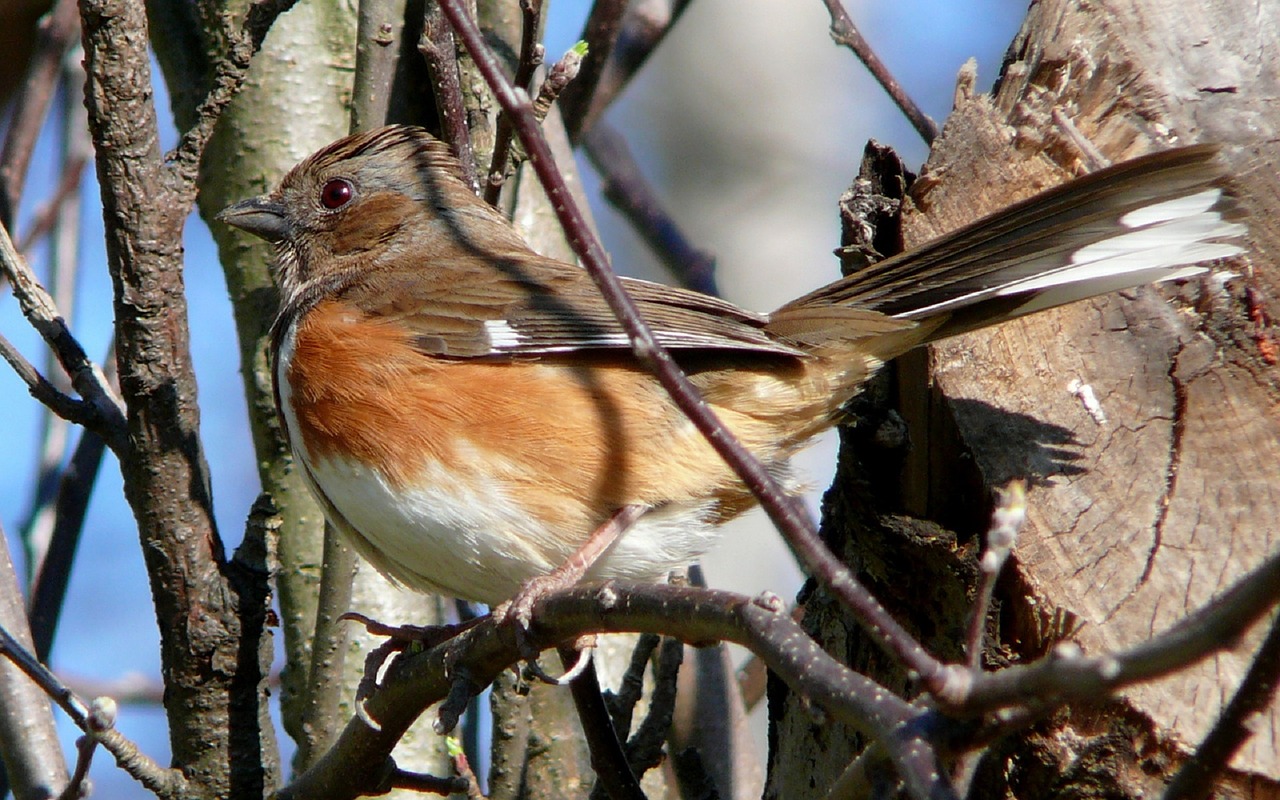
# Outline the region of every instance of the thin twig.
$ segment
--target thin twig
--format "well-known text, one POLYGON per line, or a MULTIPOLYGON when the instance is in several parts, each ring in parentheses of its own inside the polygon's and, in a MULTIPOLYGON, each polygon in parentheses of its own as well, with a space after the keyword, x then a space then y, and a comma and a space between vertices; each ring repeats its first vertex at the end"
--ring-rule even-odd
POLYGON ((51 672, 13 638, 5 628, 0 627, 0 654, 7 658, 36 683, 68 716, 78 728, 104 746, 133 777, 166 800, 176 800, 189 792, 184 775, 178 770, 165 768, 139 753, 135 745, 113 728, 114 714, 109 712, 115 704, 100 699, 87 704, 67 687, 51 672))
POLYGON ((936 123, 921 110, 892 75, 861 34, 839 0, 823 0, 831 17, 830 35, 837 44, 848 47, 866 67, 885 90, 921 136, 927 145, 931 145, 939 133, 936 123))
POLYGON ((1239 748, 1256 732, 1250 721, 1270 708, 1280 682, 1280 616, 1273 621, 1270 629, 1238 689, 1212 729, 1166 788, 1162 800, 1197 800, 1210 797, 1219 778, 1239 748))
POLYGON ((51 348, 71 379, 72 385, 94 412, 92 416, 78 421, 99 433, 114 451, 120 454, 127 445, 123 401, 117 397, 100 369, 88 358, 80 344, 71 333, 48 293, 15 249, 7 231, 0 225, 0 270, 9 280, 24 315, 51 348))
POLYGON ((583 144, 588 157, 602 179, 601 191, 606 199, 618 210, 661 261, 684 286, 712 295, 719 295, 715 280, 715 257, 709 253, 693 246, 675 221, 665 210, 631 154, 623 137, 606 122, 598 122, 583 136, 583 144))
POLYGON ((933 659, 888 613, 880 603, 824 545, 813 522, 797 499, 789 495, 763 464, 734 437, 716 417, 646 323, 609 264, 608 258, 567 188, 532 112, 532 105, 526 93, 510 86, 472 19, 463 8, 460 0, 440 0, 441 7, 462 39, 504 110, 510 115, 570 243, 630 339, 635 358, 649 370, 722 458, 731 466, 760 503, 805 567, 832 590, 879 643, 916 673, 932 691, 944 691, 956 671, 933 659))
POLYGON ((623 16, 628 4, 626 0, 595 0, 580 38, 587 43, 587 52, 578 79, 566 89, 561 99, 561 108, 565 126, 571 141, 576 142, 594 121, 589 114, 592 109, 592 99, 621 29, 623 16))
MULTIPOLYGON (((647 800, 637 777, 632 771, 619 737, 603 700, 594 663, 589 663, 583 673, 570 681, 570 688, 588 745, 591 763, 599 784, 611 800, 647 800)), ((579 654, 573 647, 563 646, 558 651, 566 670, 578 661, 579 654)))
MULTIPOLYGON (((692 0, 640 0, 628 4, 615 44, 591 100, 591 106, 587 113, 588 120, 597 120, 627 85, 669 33, 692 0)), ((588 126, 588 132, 596 127, 598 122, 588 126)))
POLYGON ((35 651, 38 658, 46 661, 51 653, 60 613, 64 604, 72 566, 105 447, 104 439, 87 429, 82 435, 67 466, 60 476, 53 508, 53 519, 49 545, 40 563, 32 588, 29 613, 35 651))
MULTIPOLYGON (((66 785, 68 778, 66 762, 60 747, 54 718, 47 698, 40 687, 0 657, 0 744, 0 753, 6 768, 0 774, 0 789, 6 797, 11 791, 15 798, 39 798, 66 785)), ((30 648, 31 636, 23 595, 2 526, 0 526, 0 627, 12 632, 17 647, 30 648)))
MULTIPOLYGON (((613 726, 620 739, 626 739, 623 747, 626 759, 632 773, 639 779, 662 762, 676 706, 677 680, 684 654, 685 645, 678 639, 643 633, 632 656, 631 663, 623 680, 623 693, 613 699, 620 702, 609 703, 613 726), (643 675, 659 643, 661 648, 654 664, 654 688, 649 701, 647 713, 633 735, 627 738, 627 732, 632 728, 632 715, 642 689, 643 675)), ((598 781, 591 793, 591 800, 604 800, 607 796, 604 781, 598 781)))
MULTIPOLYGON (((537 32, 542 10, 542 0, 521 0, 522 20, 522 36, 518 67, 513 80, 513 84, 529 91, 538 66, 543 62, 545 50, 537 40, 537 32)), ((484 186, 484 200, 491 205, 497 205, 502 186, 508 174, 513 131, 509 118, 503 113, 497 121, 494 148, 484 186)))
POLYGON ((0 333, 0 356, 10 365, 21 380, 26 383, 31 396, 59 417, 88 428, 96 426, 99 420, 95 408, 87 402, 72 397, 61 392, 26 359, 4 336, 0 333))
POLYGON ((89 794, 86 784, 93 756, 97 748, 97 742, 89 736, 80 736, 76 742, 77 757, 74 770, 69 783, 59 795, 57 800, 79 800, 89 794))
POLYGON ((31 157, 55 90, 63 56, 76 39, 79 28, 77 0, 59 0, 52 9, 41 19, 33 52, 0 155, 0 225, 12 229, 31 157))
POLYGON ((82 175, 88 160, 83 156, 78 156, 64 164, 61 176, 52 196, 49 201, 35 211, 29 228, 25 230, 17 246, 19 253, 28 253, 35 243, 52 230, 68 202, 74 200, 78 201, 82 175))
POLYGON ((606 701, 610 708, 610 715, 615 729, 622 732, 630 731, 635 707, 643 697, 644 676, 648 669, 651 656, 661 641, 661 637, 655 634, 642 634, 637 640, 628 665, 621 678, 618 692, 606 694, 606 701))
POLYGON ((239 29, 228 32, 228 44, 226 54, 217 64, 210 91, 195 111, 196 123, 183 134, 177 147, 164 157, 171 165, 172 186, 187 205, 194 201, 196 177, 204 150, 224 109, 235 97, 243 84, 254 55, 259 51, 266 36, 276 18, 293 7, 297 0, 256 0, 249 7, 243 22, 239 29))
POLYGON ((969 669, 974 672, 980 672, 982 668, 982 657, 986 620, 998 576, 1012 552, 1019 531, 1026 517, 1027 503, 1025 482, 1015 481, 1001 492, 986 538, 986 549, 980 561, 980 582, 976 592, 975 603, 971 614, 966 647, 969 669))
POLYGON ((423 31, 417 48, 426 61, 431 78, 437 111, 441 124, 441 139, 448 144, 461 166, 468 185, 477 192, 480 187, 467 119, 467 115, 461 86, 457 51, 452 30, 445 20, 437 3, 430 0, 425 5, 423 31))
POLYGON ((1276 554, 1218 597, 1165 632, 1120 653, 1085 656, 1074 643, 1060 643, 1049 656, 1034 663, 976 676, 973 685, 964 688, 958 680, 952 688, 965 690, 954 696, 942 694, 937 698, 970 714, 1010 706, 1048 707, 1057 702, 1095 699, 1134 683, 1155 679, 1187 666, 1233 644, 1255 622, 1280 602, 1275 588, 1280 585, 1280 554, 1276 554))
MULTIPOLYGON (((533 104, 533 113, 539 124, 546 119, 553 104, 564 89, 577 76, 582 60, 582 49, 575 46, 551 67, 541 85, 533 104)), ((491 171, 487 178, 486 198, 494 187, 493 196, 496 203, 498 192, 506 180, 527 157, 521 143, 511 137, 512 130, 507 114, 499 114, 500 130, 503 125, 508 128, 503 161, 499 161, 496 147, 493 164, 506 164, 501 172, 491 171)))
POLYGON ((626 751, 632 770, 641 776, 661 763, 664 745, 671 728, 675 709, 678 674, 684 657, 685 644, 676 638, 664 637, 660 648, 654 671, 654 688, 646 715, 634 734, 626 743, 626 751))

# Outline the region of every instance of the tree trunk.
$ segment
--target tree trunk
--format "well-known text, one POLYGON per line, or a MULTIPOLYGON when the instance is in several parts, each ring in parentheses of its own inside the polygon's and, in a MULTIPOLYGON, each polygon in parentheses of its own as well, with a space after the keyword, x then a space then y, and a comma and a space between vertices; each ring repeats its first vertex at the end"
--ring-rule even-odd
MULTIPOLYGON (((987 664, 1032 661, 1065 636, 1094 654, 1131 646, 1185 618, 1277 549, 1280 490, 1273 479, 1280 448, 1271 317, 1278 277, 1270 264, 1280 245, 1276 96, 1280 65, 1270 44, 1280 27, 1280 7, 1228 0, 1206 3, 1084 3, 1050 0, 1035 4, 1012 47, 994 95, 975 95, 963 75, 951 118, 903 206, 903 239, 908 248, 1092 168, 1082 138, 1112 161, 1192 142, 1221 142, 1250 222, 1249 255, 1229 267, 1242 274, 1227 283, 1212 277, 1173 287, 1145 288, 1091 301, 949 341, 904 361, 880 392, 898 396, 911 433, 906 456, 875 449, 866 417, 847 439, 840 484, 828 495, 828 535, 878 593, 941 656, 955 658, 969 601, 962 595, 989 514, 989 490, 1018 477, 1031 478, 1030 516, 986 627, 996 635, 987 664), (902 486, 893 493, 883 492, 885 460, 902 462, 902 486), (938 521, 956 534, 886 515, 901 510, 938 521), (1092 410, 1081 400, 1081 386, 1090 387, 1100 406, 1092 410)), ((1088 784, 1112 796, 1155 796, 1209 729, 1241 680, 1261 636, 1256 634, 1227 653, 1087 708, 1074 707, 992 748, 977 774, 977 796, 1077 796, 1088 784)), ((775 760, 770 793, 777 797, 823 796, 854 748, 842 733, 826 730, 775 760)), ((1280 715, 1274 705, 1232 764, 1222 796, 1280 796, 1280 715)), ((824 644, 896 687, 904 681, 820 592, 810 602, 806 619, 824 644)), ((776 686, 772 711, 781 735, 805 723, 806 713, 776 686)))

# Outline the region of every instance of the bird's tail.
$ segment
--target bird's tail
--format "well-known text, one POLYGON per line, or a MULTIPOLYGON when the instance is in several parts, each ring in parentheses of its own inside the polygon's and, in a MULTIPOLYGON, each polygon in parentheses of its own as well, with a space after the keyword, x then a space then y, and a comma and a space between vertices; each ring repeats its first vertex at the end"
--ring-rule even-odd
POLYGON ((955 335, 1074 301, 1143 284, 1189 277, 1207 271, 1206 262, 1240 254, 1245 225, 1233 221, 1241 216, 1226 186, 1215 146, 1197 145, 1152 154, 1095 172, 1011 206, 905 254, 888 258, 787 304, 771 316, 770 331, 819 347, 824 339, 880 340, 877 355, 889 358, 914 345, 955 335), (839 333, 836 318, 850 316, 839 333), (882 331, 858 331, 862 324, 882 331))

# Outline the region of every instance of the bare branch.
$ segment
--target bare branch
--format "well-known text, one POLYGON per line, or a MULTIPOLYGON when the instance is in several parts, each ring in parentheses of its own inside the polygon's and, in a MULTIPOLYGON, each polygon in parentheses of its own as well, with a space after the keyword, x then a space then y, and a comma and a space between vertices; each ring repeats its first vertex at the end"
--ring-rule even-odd
MULTIPOLYGON (((639 0, 628 4, 622 22, 622 26, 591 100, 591 106, 587 113, 587 120, 597 120, 626 86, 672 29, 685 10, 691 4, 691 0, 639 0)), ((593 130, 598 123, 589 121, 587 131, 593 130)))
MULTIPOLYGON (((591 763, 597 777, 597 781, 611 800, 647 800, 637 777, 632 771, 619 737, 625 735, 625 731, 619 733, 614 727, 602 696, 594 663, 588 665, 584 672, 570 682, 570 688, 591 754, 591 763)), ((560 657, 567 670, 575 663, 579 654, 572 647, 562 646, 559 650, 560 657)))
POLYGON ((330 524, 326 523, 316 620, 306 684, 307 688, 306 699, 302 712, 302 735, 297 742, 299 750, 295 763, 299 769, 308 765, 328 746, 340 723, 339 708, 348 685, 342 678, 348 641, 342 622, 343 615, 350 610, 356 557, 353 549, 330 524))
POLYGON ((1253 735, 1250 719, 1267 709, 1274 699, 1280 679, 1280 616, 1273 621, 1269 632, 1236 693, 1213 728, 1192 757, 1183 766, 1166 789, 1163 800, 1197 800, 1211 796, 1218 779, 1226 769, 1236 752, 1253 735))
MULTIPOLYGON (((675 711, 678 674, 684 657, 684 642, 666 636, 661 642, 654 668, 654 690, 650 699, 649 710, 634 734, 627 741, 625 747, 628 759, 635 774, 641 775, 659 765, 664 757, 663 748, 672 727, 672 719, 675 711)), ((626 729, 619 727, 620 732, 625 733, 626 729)))
POLYGON ((848 47, 867 68, 929 146, 938 135, 938 126, 915 103, 892 75, 861 34, 839 0, 823 0, 831 17, 831 37, 838 44, 848 47))
POLYGON ((1062 643, 1047 657, 1035 663, 980 675, 967 690, 958 682, 951 687, 956 694, 941 693, 939 700, 970 713, 1010 706, 1044 708, 1071 700, 1093 700, 1125 686, 1163 676, 1233 645, 1256 620, 1280 603, 1280 554, 1275 555, 1210 603, 1161 634, 1121 653, 1084 656, 1074 644, 1062 643))
POLYGON ((18 376, 27 386, 31 396, 59 417, 68 421, 88 427, 93 427, 99 422, 95 407, 84 401, 69 396, 61 392, 30 363, 4 336, 0 333, 0 355, 13 369, 18 376))
POLYGON ((172 164, 173 188, 181 195, 184 206, 188 206, 194 201, 196 176, 204 150, 222 112, 240 90, 248 71, 253 56, 259 51, 266 36, 276 18, 293 7, 297 0, 255 0, 249 7, 242 26, 228 35, 228 48, 224 57, 218 62, 210 91, 196 110, 196 123, 183 136, 177 147, 165 159, 172 164))
POLYGON ((56 222, 68 202, 79 199, 79 190, 84 169, 89 161, 86 155, 78 155, 63 165, 62 174, 51 198, 40 208, 36 210, 30 229, 25 231, 17 245, 18 252, 27 253, 38 240, 53 229, 56 222))
POLYGON ((611 54, 622 25, 622 20, 628 3, 624 0, 596 0, 585 24, 581 38, 587 43, 587 52, 578 79, 565 90, 561 102, 564 123, 571 140, 576 142, 584 132, 590 128, 594 121, 589 114, 592 109, 592 99, 611 54))
MULTIPOLYGON (((545 50, 537 40, 538 25, 541 18, 542 0, 521 0, 522 20, 522 34, 519 61, 513 84, 529 91, 537 68, 543 61, 545 50)), ((513 132, 509 118, 504 114, 499 116, 495 133, 495 144, 484 188, 484 199, 491 205, 497 205, 502 186, 508 174, 513 132)))
MULTIPOLYGON (((937 720, 933 712, 915 708, 830 657, 800 629, 787 613, 779 613, 775 603, 758 601, 736 594, 676 586, 607 584, 603 587, 571 589, 537 601, 531 633, 534 645, 545 646, 595 632, 662 632, 692 643, 721 639, 742 644, 757 652, 780 677, 827 714, 888 743, 885 747, 898 765, 933 761, 931 772, 913 768, 910 779, 921 798, 946 785, 937 766, 937 751, 926 737, 944 736, 946 725, 923 725, 924 719, 937 720), (908 724, 914 719, 922 723, 919 729, 908 724)), ((350 797, 369 789, 367 782, 416 715, 454 691, 455 677, 464 674, 474 692, 521 657, 513 630, 487 619, 443 646, 393 662, 377 692, 367 703, 367 715, 376 722, 376 729, 358 718, 350 721, 332 749, 280 793, 280 800, 314 796, 323 790, 331 797, 350 797)))
POLYGON ((60 476, 54 501, 49 545, 42 558, 31 590, 30 615, 35 654, 44 661, 49 657, 70 577, 71 567, 83 528, 86 512, 103 456, 105 444, 100 436, 87 430, 81 437, 65 469, 60 476))
POLYGON ((114 704, 103 698, 87 704, 60 681, 11 636, 8 630, 0 625, 0 653, 25 673, 48 697, 54 701, 85 734, 105 747, 116 759, 118 764, 142 784, 165 800, 177 800, 189 791, 185 778, 179 770, 163 768, 139 752, 134 744, 114 729, 114 704))
POLYGON ((997 578, 1012 552, 1018 533, 1025 519, 1027 506, 1025 482, 1015 481, 1002 492, 992 517, 992 521, 986 536, 986 549, 980 562, 980 583, 976 591, 975 605, 971 613, 966 648, 969 669, 978 673, 982 668, 982 652, 986 627, 986 620, 997 578))
POLYGON ((445 20, 437 3, 432 0, 426 3, 422 35, 418 47, 426 62, 431 76, 437 110, 441 123, 441 137, 449 146, 461 165, 468 184, 475 190, 480 187, 467 119, 467 113, 462 90, 456 46, 452 30, 445 20))
POLYGON ((607 123, 599 122, 585 133, 582 140, 586 153, 602 179, 602 193, 625 218, 662 262, 683 285, 708 294, 719 295, 715 280, 715 259, 713 255, 692 245, 674 220, 665 210, 632 156, 624 138, 607 123))
POLYGON ((74 770, 69 783, 59 795, 57 800, 78 800, 89 795, 89 788, 86 784, 93 756, 97 748, 97 743, 87 735, 77 738, 76 745, 77 757, 74 770))
MULTIPOLYGON (((71 378, 72 385, 93 411, 93 416, 76 420, 97 431, 119 455, 126 447, 126 429, 123 402, 115 395, 100 368, 89 359, 80 344, 70 332, 48 293, 15 249, 7 231, 0 225, 0 270, 9 280, 25 316, 54 352, 63 368, 71 378)), ((15 366, 33 392, 45 390, 37 386, 41 380, 15 366)), ((6 361, 10 349, 6 347, 6 361)))
POLYGON ((79 28, 78 8, 75 0, 59 0, 40 22, 35 49, 29 62, 26 77, 9 126, 3 149, 0 153, 0 225, 11 229, 23 190, 26 174, 39 132, 43 124, 54 93, 63 56, 76 38, 79 28))
POLYGON ((393 83, 399 55, 398 45, 404 18, 404 3, 379 0, 360 0, 357 13, 356 64, 352 87, 351 118, 350 132, 354 133, 387 124, 393 83))
MULTIPOLYGON (((0 661, 0 707, 5 710, 0 716, 0 754, 7 769, 4 784, 6 795, 11 787, 15 798, 50 796, 68 783, 67 768, 60 749, 56 728, 47 698, 41 690, 13 667, 0 661)), ((10 640, 13 648, 25 650, 31 639, 22 594, 3 531, 0 528, 0 630, 9 631, 24 641, 10 640)))
MULTIPOLYGON (((274 731, 267 710, 269 633, 264 626, 267 571, 242 569, 228 561, 213 517, 210 478, 200 436, 197 390, 191 355, 182 262, 182 237, 205 128, 212 126, 213 113, 205 113, 179 146, 179 165, 169 169, 160 151, 145 11, 141 4, 82 0, 86 80, 86 99, 104 212, 108 266, 112 278, 121 394, 127 399, 128 443, 120 457, 125 494, 136 519, 161 638, 161 661, 166 680, 165 701, 173 763, 208 795, 263 792, 275 779, 274 731)), ((204 106, 217 106, 238 80, 234 67, 228 70, 204 106)), ((253 20, 276 4, 251 6, 253 20)), ((246 53, 252 51, 255 37, 247 34, 246 53)))

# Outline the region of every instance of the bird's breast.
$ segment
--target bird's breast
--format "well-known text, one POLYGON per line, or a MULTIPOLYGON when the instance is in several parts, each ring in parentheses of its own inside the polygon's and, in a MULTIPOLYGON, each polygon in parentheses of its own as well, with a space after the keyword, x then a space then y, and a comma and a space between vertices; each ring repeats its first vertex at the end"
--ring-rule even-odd
POLYGON ((591 532, 621 506, 635 504, 655 509, 630 531, 594 573, 598 577, 656 578, 707 550, 723 484, 734 481, 716 455, 645 374, 622 360, 575 365, 554 361, 447 360, 415 351, 409 333, 390 320, 368 317, 338 301, 323 301, 281 332, 276 363, 281 414, 295 452, 314 489, 375 565, 406 584, 488 602, 504 600, 525 580, 558 566, 584 542, 591 532))

